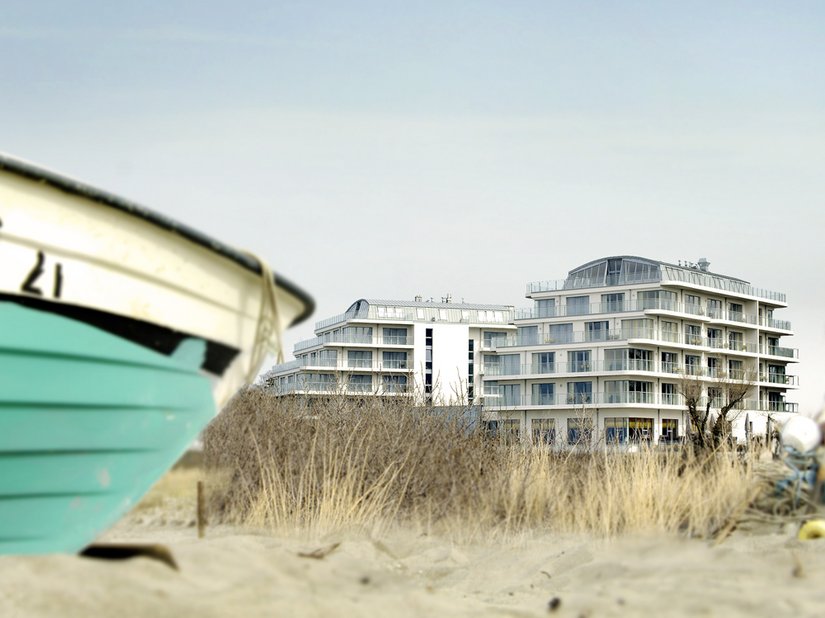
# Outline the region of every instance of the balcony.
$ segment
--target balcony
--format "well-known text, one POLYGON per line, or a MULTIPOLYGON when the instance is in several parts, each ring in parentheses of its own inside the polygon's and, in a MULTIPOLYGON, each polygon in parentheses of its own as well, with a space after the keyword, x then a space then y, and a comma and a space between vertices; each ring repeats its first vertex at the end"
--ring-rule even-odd
POLYGON ((762 354, 772 356, 796 359, 798 358, 798 349, 794 348, 781 347, 777 346, 762 346, 760 350, 762 354))
POLYGON ((483 371, 485 378, 505 376, 565 374, 596 372, 655 372, 653 360, 626 359, 617 361, 584 361, 524 364, 517 366, 501 366, 494 364, 485 365, 483 371))
POLYGON ((798 377, 794 375, 769 373, 762 373, 759 377, 759 381, 774 384, 793 386, 798 386, 798 377))
POLYGON ((792 326, 790 321, 763 318, 760 322, 760 326, 767 328, 779 330, 790 331, 792 330, 792 326))

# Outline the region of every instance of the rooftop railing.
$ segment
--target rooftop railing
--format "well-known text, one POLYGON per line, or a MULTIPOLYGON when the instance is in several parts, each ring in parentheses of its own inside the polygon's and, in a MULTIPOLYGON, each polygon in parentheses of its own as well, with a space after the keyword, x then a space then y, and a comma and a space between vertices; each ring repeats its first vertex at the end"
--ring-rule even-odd
POLYGON ((666 283, 682 283, 721 290, 727 292, 775 301, 782 304, 786 303, 786 294, 755 287, 747 283, 714 274, 691 269, 686 269, 673 266, 662 265, 660 269, 660 276, 652 276, 645 274, 634 276, 627 276, 621 275, 614 278, 600 276, 592 279, 574 277, 563 280, 536 281, 528 283, 526 287, 527 296, 536 293, 615 286, 620 285, 661 282, 666 283))

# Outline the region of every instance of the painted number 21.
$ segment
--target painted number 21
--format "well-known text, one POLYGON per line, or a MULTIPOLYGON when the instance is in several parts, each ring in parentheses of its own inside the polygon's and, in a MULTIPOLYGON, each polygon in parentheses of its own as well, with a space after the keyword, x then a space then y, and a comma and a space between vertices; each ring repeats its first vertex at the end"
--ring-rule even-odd
MULTIPOLYGON (((38 282, 45 271, 43 267, 45 260, 45 256, 42 251, 38 251, 36 263, 29 273, 20 288, 22 292, 42 296, 44 295, 42 288, 38 286, 38 282)), ((62 287, 62 264, 56 263, 54 269, 53 285, 52 294, 54 298, 60 298, 62 287)))

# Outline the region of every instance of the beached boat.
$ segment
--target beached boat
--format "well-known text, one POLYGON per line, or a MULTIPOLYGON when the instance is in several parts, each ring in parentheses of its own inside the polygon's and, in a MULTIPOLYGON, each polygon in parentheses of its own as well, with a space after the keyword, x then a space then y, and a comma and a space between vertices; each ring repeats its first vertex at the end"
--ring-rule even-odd
POLYGON ((264 263, 129 201, 11 157, 0 155, 0 553, 76 552, 125 513, 171 465, 228 398, 256 374, 267 350, 280 351, 282 330, 308 317, 314 308, 310 296, 282 277, 274 277, 264 263))

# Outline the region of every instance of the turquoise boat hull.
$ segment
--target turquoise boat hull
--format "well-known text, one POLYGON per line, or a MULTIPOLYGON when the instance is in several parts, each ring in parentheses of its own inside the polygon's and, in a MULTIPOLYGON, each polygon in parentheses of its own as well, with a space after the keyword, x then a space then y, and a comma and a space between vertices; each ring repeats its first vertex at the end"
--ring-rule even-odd
POLYGON ((203 341, 188 338, 170 357, 78 321, 9 302, 0 302, 0 554, 74 553, 85 547, 135 505, 155 481, 166 472, 214 415, 215 407, 209 380, 199 371, 207 347, 203 341))

